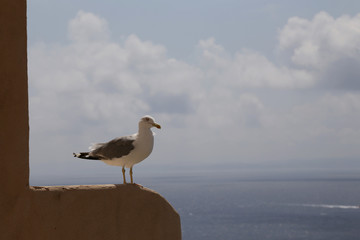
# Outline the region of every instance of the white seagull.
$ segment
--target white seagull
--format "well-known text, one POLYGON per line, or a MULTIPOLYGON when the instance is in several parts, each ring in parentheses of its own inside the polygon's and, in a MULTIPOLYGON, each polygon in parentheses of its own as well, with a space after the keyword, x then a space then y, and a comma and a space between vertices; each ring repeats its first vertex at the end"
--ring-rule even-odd
POLYGON ((139 122, 139 126, 138 133, 133 134, 133 135, 116 138, 106 143, 96 143, 89 147, 90 152, 73 153, 74 157, 90 160, 100 160, 110 165, 118 166, 122 166, 123 181, 126 185, 125 168, 130 168, 130 173, 131 183, 133 183, 133 173, 132 169, 134 165, 142 161, 149 156, 152 151, 154 142, 154 135, 150 128, 155 127, 161 130, 161 126, 155 122, 154 118, 148 115, 141 118, 139 122))

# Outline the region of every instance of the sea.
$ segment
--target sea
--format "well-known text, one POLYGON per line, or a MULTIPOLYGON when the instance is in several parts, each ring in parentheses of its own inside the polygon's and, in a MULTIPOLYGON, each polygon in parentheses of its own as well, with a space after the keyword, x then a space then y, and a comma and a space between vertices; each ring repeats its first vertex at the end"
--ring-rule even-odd
MULTIPOLYGON (((355 240, 360 239, 360 171, 298 171, 294 170, 270 171, 247 170, 241 171, 208 171, 171 174, 155 177, 148 176, 135 178, 139 183, 158 192, 167 199, 180 215, 181 219, 182 235, 183 240, 323 240, 355 240)), ((111 183, 113 177, 102 178, 98 175, 98 179, 67 178, 66 182, 54 178, 51 185, 76 184, 84 184, 90 181, 100 183, 111 183)), ((42 185, 43 179, 35 176, 31 180, 31 185, 42 185)))

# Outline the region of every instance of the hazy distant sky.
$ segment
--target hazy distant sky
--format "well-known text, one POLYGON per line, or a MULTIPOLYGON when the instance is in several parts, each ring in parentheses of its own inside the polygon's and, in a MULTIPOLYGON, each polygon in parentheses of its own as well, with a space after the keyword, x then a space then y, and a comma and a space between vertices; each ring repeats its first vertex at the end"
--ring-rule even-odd
POLYGON ((87 150, 89 143, 107 141, 114 137, 136 132, 139 118, 147 114, 151 115, 164 127, 156 132, 155 147, 152 156, 136 168, 161 172, 181 169, 222 168, 236 168, 277 166, 281 167, 318 167, 351 168, 360 166, 360 26, 360 1, 199 1, 73 1, 30 0, 28 4, 29 86, 30 90, 31 166, 32 174, 89 174, 99 171, 105 173, 121 170, 104 164, 77 160, 72 157, 72 152, 87 150))

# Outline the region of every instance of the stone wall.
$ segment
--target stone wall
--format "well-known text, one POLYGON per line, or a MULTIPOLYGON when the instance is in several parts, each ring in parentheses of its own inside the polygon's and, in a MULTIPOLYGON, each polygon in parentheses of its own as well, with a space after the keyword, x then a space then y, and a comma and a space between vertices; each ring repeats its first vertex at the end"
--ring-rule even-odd
POLYGON ((149 239, 163 240, 181 239, 180 217, 170 204, 161 196, 155 192, 137 185, 101 185, 81 186, 29 187, 29 136, 28 113, 27 60, 26 11, 26 0, 0 0, 0 147, 1 151, 0 158, 0 239, 9 240, 15 239, 34 240, 80 239, 93 240, 129 239, 134 240, 149 239))

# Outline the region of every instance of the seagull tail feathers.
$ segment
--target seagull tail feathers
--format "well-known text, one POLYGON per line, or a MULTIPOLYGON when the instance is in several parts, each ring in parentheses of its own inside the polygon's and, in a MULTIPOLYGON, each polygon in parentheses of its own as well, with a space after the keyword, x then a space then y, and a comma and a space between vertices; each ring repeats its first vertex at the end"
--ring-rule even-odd
POLYGON ((100 160, 100 158, 92 156, 89 155, 89 152, 82 152, 78 153, 73 153, 73 156, 78 158, 90 160, 100 160))

